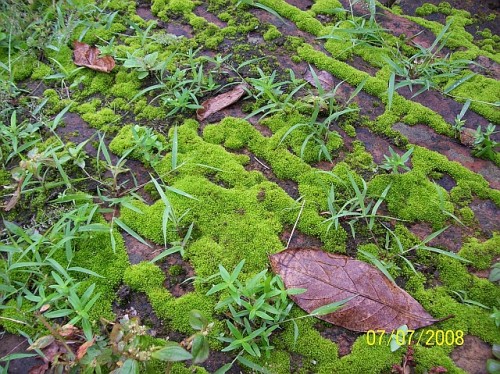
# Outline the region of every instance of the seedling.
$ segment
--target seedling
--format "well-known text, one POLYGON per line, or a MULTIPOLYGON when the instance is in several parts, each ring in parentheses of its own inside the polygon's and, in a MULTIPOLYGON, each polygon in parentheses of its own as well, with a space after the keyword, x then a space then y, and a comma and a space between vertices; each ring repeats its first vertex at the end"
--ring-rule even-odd
POLYGON ((474 142, 475 156, 485 158, 495 161, 498 153, 494 150, 500 145, 500 143, 490 138, 492 135, 497 133, 496 126, 490 123, 484 132, 479 125, 474 136, 475 138, 474 142))
POLYGON ((455 132, 455 137, 459 137, 465 125, 466 121, 462 119, 466 113, 471 103, 471 99, 467 99, 462 108, 460 112, 455 118, 452 127, 455 132))
POLYGON ((399 174, 399 170, 400 168, 406 171, 410 171, 410 168, 405 164, 409 161, 414 149, 413 147, 411 148, 401 156, 396 152, 389 145, 390 156, 384 155, 385 161, 380 167, 386 170, 390 171, 394 174, 399 174))

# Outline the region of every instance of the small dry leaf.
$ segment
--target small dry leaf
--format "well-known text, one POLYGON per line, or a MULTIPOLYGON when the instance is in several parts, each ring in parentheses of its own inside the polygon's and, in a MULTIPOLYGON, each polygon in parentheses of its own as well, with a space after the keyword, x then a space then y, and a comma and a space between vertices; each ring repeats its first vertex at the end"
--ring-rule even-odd
POLYGON ((59 335, 67 339, 72 339, 74 338, 79 334, 81 330, 73 325, 69 324, 66 324, 61 327, 58 330, 59 335))
POLYGON ((95 342, 95 338, 94 338, 91 340, 86 342, 79 347, 77 351, 77 355, 76 355, 78 360, 81 360, 82 358, 86 353, 89 347, 90 348, 95 342))
POLYGON ((50 308, 50 304, 46 304, 42 306, 39 311, 40 313, 44 313, 46 311, 50 308))
POLYGON ((287 288, 303 288, 308 290, 304 293, 291 296, 297 305, 309 313, 320 307, 346 299, 352 298, 343 308, 335 312, 317 317, 333 324, 355 331, 364 331, 382 329, 388 331, 396 330, 400 325, 406 325, 411 330, 430 325, 438 321, 425 311, 423 307, 411 296, 407 292, 393 284, 382 272, 367 263, 344 256, 311 249, 289 249, 270 256, 271 265, 274 272, 281 276, 287 288))
POLYGON ((92 47, 84 43, 74 41, 74 53, 73 57, 74 63, 78 66, 82 66, 87 67, 94 70, 108 73, 114 68, 115 62, 113 58, 109 56, 98 57, 100 52, 97 47, 92 47))
POLYGON ((43 349, 47 347, 53 343, 55 339, 52 335, 47 335, 39 338, 31 345, 27 349, 28 351, 38 349, 43 349))
POLYGON ((33 367, 29 370, 28 374, 42 374, 46 373, 49 369, 49 363, 47 362, 44 363, 33 367))
POLYGON ((201 106, 204 107, 197 110, 197 117, 198 121, 202 121, 207 118, 212 114, 217 112, 223 109, 237 101, 246 93, 245 89, 246 85, 240 84, 232 89, 232 90, 209 99, 202 103, 201 106))
MULTIPOLYGON (((317 76, 319 83, 324 91, 329 91, 333 88, 334 84, 333 77, 329 72, 325 71, 320 71, 317 75, 317 76)), ((307 70, 306 75, 305 73, 304 79, 313 86, 317 88, 319 88, 316 81, 313 76, 310 70, 307 70)))
POLYGON ((464 145, 472 148, 474 146, 475 138, 475 131, 471 129, 467 128, 463 128, 461 132, 460 133, 460 142, 464 145))
POLYGON ((8 202, 4 208, 5 211, 9 211, 15 207, 19 200, 21 196, 21 189, 25 178, 23 176, 18 182, 18 184, 11 198, 8 202))

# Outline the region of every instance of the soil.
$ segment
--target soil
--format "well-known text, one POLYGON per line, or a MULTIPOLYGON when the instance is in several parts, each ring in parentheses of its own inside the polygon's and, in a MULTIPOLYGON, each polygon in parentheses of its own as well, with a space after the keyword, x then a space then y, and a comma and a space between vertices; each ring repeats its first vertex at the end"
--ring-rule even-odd
POLYGON ((491 350, 491 346, 483 342, 478 337, 467 335, 464 339, 464 344, 455 348, 451 355, 451 357, 458 367, 462 368, 466 372, 470 374, 487 374, 486 368, 484 362, 490 358, 494 358, 491 350))

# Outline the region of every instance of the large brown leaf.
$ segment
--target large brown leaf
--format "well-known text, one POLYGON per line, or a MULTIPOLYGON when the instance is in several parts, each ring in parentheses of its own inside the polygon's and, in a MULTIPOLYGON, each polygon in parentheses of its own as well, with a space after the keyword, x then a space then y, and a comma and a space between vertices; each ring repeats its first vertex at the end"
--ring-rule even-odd
POLYGON ((113 69, 115 65, 115 61, 111 56, 107 56, 99 57, 99 49, 77 41, 74 41, 73 45, 74 47, 74 53, 73 58, 75 65, 80 66, 84 66, 89 68, 95 70, 103 72, 109 72, 113 69))
POLYGON ((425 311, 421 305, 405 291, 395 285, 375 267, 361 261, 352 259, 348 257, 311 249, 289 249, 270 256, 271 265, 274 272, 281 276, 287 288, 303 288, 308 290, 304 293, 290 297, 303 309, 309 313, 322 306, 353 297, 350 301, 345 304, 343 308, 335 312, 318 317, 331 323, 356 331, 364 331, 382 329, 390 332, 405 324, 412 330, 433 324, 438 321, 425 311))
POLYGON ((240 84, 232 89, 232 90, 209 99, 202 103, 201 106, 204 107, 197 110, 197 120, 201 121, 209 117, 210 115, 219 111, 239 100, 245 93, 245 84, 240 84))

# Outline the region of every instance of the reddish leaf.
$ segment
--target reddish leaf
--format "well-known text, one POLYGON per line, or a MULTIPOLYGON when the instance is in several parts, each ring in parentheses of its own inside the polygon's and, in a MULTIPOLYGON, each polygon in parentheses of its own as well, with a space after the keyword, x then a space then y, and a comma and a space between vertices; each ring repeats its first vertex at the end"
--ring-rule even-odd
POLYGON ((316 81, 310 70, 307 70, 307 71, 304 76, 304 80, 305 80, 313 86, 317 88, 321 88, 316 84, 319 83, 324 91, 329 91, 333 88, 334 84, 333 77, 329 72, 325 71, 320 71, 317 75, 317 80, 320 82, 316 82, 316 81))
POLYGON ((201 106, 204 107, 197 110, 197 118, 199 122, 207 118, 212 114, 217 112, 239 100, 243 96, 245 92, 245 84, 241 84, 232 89, 232 90, 209 99, 202 103, 201 106))
POLYGON ((74 53, 73 57, 74 63, 78 66, 84 66, 89 68, 95 70, 103 72, 109 72, 114 68, 115 64, 114 59, 110 56, 98 57, 100 52, 98 48, 87 45, 87 44, 76 41, 74 41, 74 53))
POLYGON ((86 342, 79 347, 77 351, 77 359, 79 360, 83 359, 82 358, 86 353, 89 347, 90 348, 95 342, 95 338, 94 338, 91 340, 86 342))
POLYGON ((438 321, 425 311, 421 305, 406 292, 392 283, 376 268, 366 263, 344 256, 311 249, 289 249, 270 256, 271 265, 274 272, 281 276, 287 288, 306 288, 306 293, 290 296, 300 307, 309 313, 323 305, 353 297, 342 309, 318 318, 354 331, 364 331, 382 329, 390 332, 405 324, 412 330, 433 324, 438 321))

